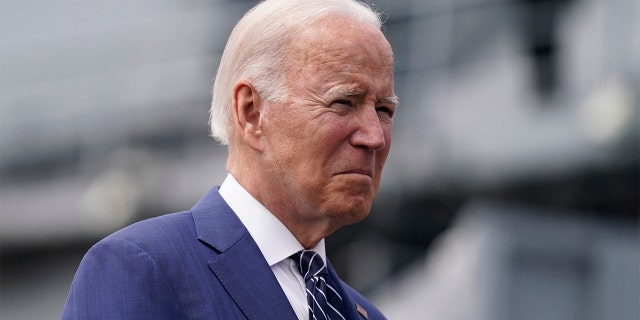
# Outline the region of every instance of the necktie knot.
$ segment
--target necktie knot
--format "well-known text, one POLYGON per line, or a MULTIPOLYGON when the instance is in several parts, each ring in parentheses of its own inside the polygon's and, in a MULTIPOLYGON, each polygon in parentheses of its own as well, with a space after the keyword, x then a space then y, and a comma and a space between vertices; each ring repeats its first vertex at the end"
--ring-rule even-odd
POLYGON ((324 277, 328 274, 326 266, 320 255, 314 251, 310 250, 302 250, 291 256, 292 258, 298 265, 299 270, 305 281, 305 282, 315 277, 324 277))
POLYGON ((302 250, 291 256, 298 266, 298 270, 304 279, 306 286, 306 294, 310 319, 317 320, 344 320, 342 298, 329 278, 326 264, 317 252, 309 250, 302 250))

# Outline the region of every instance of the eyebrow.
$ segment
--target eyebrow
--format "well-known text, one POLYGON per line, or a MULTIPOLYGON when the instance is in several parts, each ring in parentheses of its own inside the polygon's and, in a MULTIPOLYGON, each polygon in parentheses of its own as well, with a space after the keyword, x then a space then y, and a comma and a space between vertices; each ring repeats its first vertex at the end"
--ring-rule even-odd
POLYGON ((356 89, 345 89, 342 88, 335 90, 335 94, 336 92, 337 94, 350 97, 351 96, 357 96, 362 94, 362 92, 360 90, 356 89))
POLYGON ((380 102, 385 103, 395 104, 395 105, 399 104, 399 98, 395 95, 393 96, 381 99, 380 102))
MULTIPOLYGON (((361 90, 355 89, 339 89, 335 92, 339 94, 350 97, 351 96, 357 96, 362 94, 361 90)), ((388 97, 379 100, 378 103, 384 103, 395 104, 395 105, 399 104, 399 98, 395 95, 388 97)))

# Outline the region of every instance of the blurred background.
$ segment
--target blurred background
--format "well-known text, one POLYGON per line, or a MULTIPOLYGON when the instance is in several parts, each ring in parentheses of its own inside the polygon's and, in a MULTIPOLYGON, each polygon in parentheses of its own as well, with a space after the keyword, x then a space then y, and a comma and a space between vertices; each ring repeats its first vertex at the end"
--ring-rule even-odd
MULTIPOLYGON (((328 253, 342 277, 375 301, 390 319, 506 320, 511 319, 599 319, 636 320, 640 318, 639 159, 640 127, 640 2, 633 0, 377 0, 372 5, 386 14, 385 32, 396 53, 396 91, 401 100, 394 126, 394 140, 378 199, 367 221, 341 229, 328 240, 328 253)), ((223 182, 226 150, 208 137, 207 118, 212 82, 224 44, 234 24, 256 1, 224 0, 51 1, 33 0, 1 0, 0 5, 0 319, 58 319, 76 268, 86 250, 102 237, 134 221, 191 207, 209 188, 223 182)))

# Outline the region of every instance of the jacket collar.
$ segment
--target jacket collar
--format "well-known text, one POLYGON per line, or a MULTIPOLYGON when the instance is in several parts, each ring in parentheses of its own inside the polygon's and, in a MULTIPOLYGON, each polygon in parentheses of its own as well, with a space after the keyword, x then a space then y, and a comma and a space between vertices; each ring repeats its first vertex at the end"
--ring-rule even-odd
MULTIPOLYGON (((191 209, 193 216, 198 238, 202 242, 215 250, 219 254, 214 254, 207 262, 212 271, 248 319, 296 319, 296 315, 267 262, 255 242, 239 219, 220 195, 216 186, 191 209)), ((361 319, 356 310, 356 303, 346 291, 340 279, 331 264, 327 261, 328 273, 338 288, 339 293, 344 299, 346 311, 345 319, 361 319)))
POLYGON ((218 254, 212 255, 207 262, 211 270, 248 319, 296 319, 295 314, 271 269, 264 258, 257 245, 236 215, 221 197, 216 186, 192 208, 192 212, 196 228, 198 239, 215 250, 218 254))
POLYGON ((327 263, 327 270, 330 277, 333 283, 337 285, 337 290, 341 297, 343 297, 343 301, 346 312, 344 315, 346 319, 362 319, 358 314, 356 303, 348 293, 346 292, 342 281, 338 276, 335 270, 328 260, 327 263))

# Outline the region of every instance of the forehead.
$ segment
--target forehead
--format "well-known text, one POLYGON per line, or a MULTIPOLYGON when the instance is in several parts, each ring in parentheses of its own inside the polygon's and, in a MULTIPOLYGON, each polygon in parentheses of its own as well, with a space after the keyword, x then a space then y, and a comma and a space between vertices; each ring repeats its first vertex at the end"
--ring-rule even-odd
POLYGON ((360 79, 371 85, 393 87, 393 53, 388 42, 380 30, 373 26, 360 24, 347 20, 343 20, 338 16, 328 17, 301 31, 294 36, 290 45, 289 54, 291 63, 290 78, 297 83, 301 81, 312 82, 321 82, 326 86, 330 86, 333 81, 360 79))

